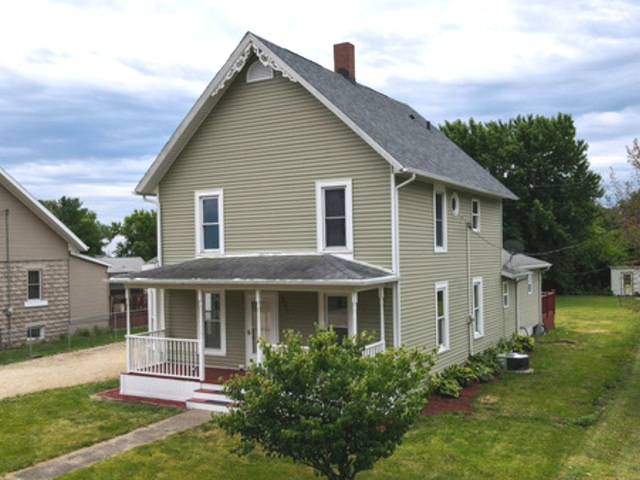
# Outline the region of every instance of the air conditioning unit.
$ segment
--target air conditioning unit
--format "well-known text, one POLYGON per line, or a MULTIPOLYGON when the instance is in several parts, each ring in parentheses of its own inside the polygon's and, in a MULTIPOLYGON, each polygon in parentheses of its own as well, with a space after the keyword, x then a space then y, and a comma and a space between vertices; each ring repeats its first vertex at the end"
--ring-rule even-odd
POLYGON ((529 370, 529 357, 527 354, 523 354, 515 352, 511 352, 506 354, 499 354, 498 357, 501 361, 504 370, 509 371, 525 371, 529 370))

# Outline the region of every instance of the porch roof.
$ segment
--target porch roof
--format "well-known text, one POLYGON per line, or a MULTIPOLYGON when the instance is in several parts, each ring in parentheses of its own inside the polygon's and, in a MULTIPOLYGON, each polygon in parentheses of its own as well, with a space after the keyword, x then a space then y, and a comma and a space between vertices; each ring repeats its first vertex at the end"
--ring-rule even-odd
POLYGON ((125 284, 200 285, 210 284, 220 285, 224 284, 249 285, 323 285, 327 286, 338 285, 364 286, 392 282, 398 279, 394 274, 379 267, 327 254, 309 254, 307 255, 265 255, 225 256, 209 258, 200 258, 150 270, 137 272, 119 280, 125 284))

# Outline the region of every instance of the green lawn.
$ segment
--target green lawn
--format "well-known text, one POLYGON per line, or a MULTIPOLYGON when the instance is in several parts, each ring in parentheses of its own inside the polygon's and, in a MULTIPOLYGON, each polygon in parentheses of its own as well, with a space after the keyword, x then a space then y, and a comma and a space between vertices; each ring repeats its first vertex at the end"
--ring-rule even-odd
POLYGON ((92 383, 73 387, 44 391, 0 400, 0 474, 15 471, 35 464, 123 434, 140 427, 160 420, 180 412, 178 409, 153 407, 120 403, 93 397, 95 393, 118 387, 118 379, 104 382, 92 383))
MULTIPOLYGON (((449 413, 421 418, 392 457, 378 463, 374 471, 362 473, 359 479, 557 479, 637 479, 640 466, 640 315, 620 307, 616 299, 601 297, 558 298, 557 329, 539 340, 530 364, 536 371, 531 375, 504 374, 500 381, 484 385, 474 401, 475 414, 449 413)), ((63 478, 88 479, 209 478, 214 479, 303 479, 312 478, 311 470, 282 459, 266 458, 258 453, 239 458, 229 451, 236 442, 209 424, 139 448, 68 475, 63 478)))

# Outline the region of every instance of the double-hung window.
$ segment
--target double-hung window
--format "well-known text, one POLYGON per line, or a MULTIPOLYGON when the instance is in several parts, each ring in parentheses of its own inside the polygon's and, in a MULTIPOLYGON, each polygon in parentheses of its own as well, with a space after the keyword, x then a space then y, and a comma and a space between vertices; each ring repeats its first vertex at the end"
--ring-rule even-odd
POLYGON ((448 301, 448 282, 440 282, 435 284, 436 314, 436 343, 440 353, 441 352, 449 349, 448 301))
POLYGON ((205 351, 210 354, 219 355, 226 355, 226 349, 225 340, 224 295, 220 292, 205 292, 203 300, 203 334, 205 351))
POLYGON ((27 298, 23 305, 26 307, 40 307, 48 305, 48 301, 43 299, 43 291, 42 270, 34 270, 27 270, 27 298))
POLYGON ((527 292, 530 296, 533 292, 533 276, 530 272, 527 276, 527 292))
POLYGON ((477 199, 472 199, 471 204, 471 224, 472 230, 477 232, 480 231, 480 201, 477 199))
POLYGON ((443 190, 435 189, 433 198, 434 208, 434 252, 447 252, 447 229, 446 206, 446 196, 443 190))
POLYGON ((223 194, 222 190, 210 190, 208 191, 199 191, 195 192, 196 230, 196 246, 197 254, 215 253, 224 253, 223 194))
POLYGON ((503 289, 503 295, 502 293, 503 299, 503 308, 508 308, 509 306, 509 285, 507 281, 503 281, 502 287, 503 289))
POLYGON ((40 270, 29 270, 27 279, 28 285, 28 292, 27 296, 28 300, 42 300, 42 284, 41 280, 42 278, 40 270))
POLYGON ((473 320, 474 335, 476 338, 484 335, 483 312, 483 282, 481 277, 475 277, 472 281, 473 320))
POLYGON ((316 183, 317 231, 317 241, 318 251, 341 252, 351 253, 353 249, 352 230, 352 196, 351 180, 339 180, 337 181, 320 181, 316 183))

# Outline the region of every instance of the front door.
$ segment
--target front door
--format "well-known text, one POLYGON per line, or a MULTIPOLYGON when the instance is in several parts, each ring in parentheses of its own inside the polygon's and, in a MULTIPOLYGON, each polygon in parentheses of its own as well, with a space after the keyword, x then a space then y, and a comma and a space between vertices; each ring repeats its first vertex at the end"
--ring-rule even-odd
POLYGON ((279 340, 278 325, 278 296, 277 292, 261 292, 260 315, 260 332, 258 332, 257 319, 257 304, 254 292, 248 292, 246 296, 245 312, 246 364, 248 366, 251 360, 256 361, 257 353, 257 341, 259 337, 263 338, 269 343, 277 343, 279 340))

